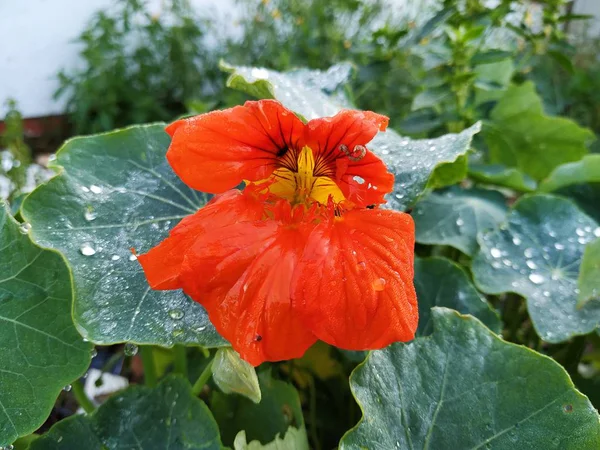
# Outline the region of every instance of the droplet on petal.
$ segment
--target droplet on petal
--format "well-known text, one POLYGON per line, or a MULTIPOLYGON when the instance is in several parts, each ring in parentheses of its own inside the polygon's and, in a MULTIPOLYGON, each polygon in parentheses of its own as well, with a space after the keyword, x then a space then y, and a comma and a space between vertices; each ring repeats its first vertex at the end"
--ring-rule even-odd
POLYGON ((382 291, 385 289, 386 281, 384 278, 378 278, 373 281, 372 286, 375 291, 382 291))

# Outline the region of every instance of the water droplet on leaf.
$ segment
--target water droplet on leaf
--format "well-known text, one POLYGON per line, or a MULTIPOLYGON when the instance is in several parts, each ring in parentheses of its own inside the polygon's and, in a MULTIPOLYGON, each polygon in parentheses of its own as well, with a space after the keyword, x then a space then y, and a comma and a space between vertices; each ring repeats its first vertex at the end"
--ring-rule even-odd
POLYGON ((80 248, 80 253, 85 256, 91 256, 95 254, 96 254, 96 250, 94 249, 90 243, 84 243, 80 248))
POLYGON ((31 224, 30 224, 26 222, 19 225, 19 231, 23 234, 28 234, 31 229, 31 224))
POLYGON ((124 347, 124 352, 125 356, 134 356, 138 353, 138 349, 139 349, 137 345, 132 343, 126 343, 124 347))
POLYGON ((169 311, 169 315, 172 319, 177 320, 179 320, 183 318, 184 317, 184 313, 182 310, 178 309, 174 309, 169 311))
POLYGON ((543 276, 539 274, 535 273, 533 273, 529 275, 529 278, 531 282, 538 285, 543 283, 545 280, 543 276))

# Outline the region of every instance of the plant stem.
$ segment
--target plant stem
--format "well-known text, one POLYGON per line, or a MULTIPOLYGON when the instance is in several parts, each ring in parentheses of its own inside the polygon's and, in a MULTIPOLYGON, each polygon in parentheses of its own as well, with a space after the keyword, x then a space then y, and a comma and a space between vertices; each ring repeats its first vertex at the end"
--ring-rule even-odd
POLYGON ((84 386, 80 379, 72 384, 72 392, 75 398, 79 405, 83 408, 86 413, 91 413, 95 410, 95 406, 91 400, 87 396, 84 390, 84 386))
POLYGON ((157 384, 157 378, 154 360, 153 350, 151 346, 140 346, 140 355, 142 360, 144 371, 145 384, 149 387, 154 388, 157 384))
POLYGON ((203 388, 208 381, 212 375, 212 369, 213 359, 211 359, 198 378, 194 384, 192 388, 192 392, 194 396, 198 396, 201 392, 203 388))
POLYGON ((186 350, 185 346, 179 345, 175 345, 173 349, 174 355, 174 369, 175 373, 181 374, 187 379, 188 375, 187 358, 186 350))

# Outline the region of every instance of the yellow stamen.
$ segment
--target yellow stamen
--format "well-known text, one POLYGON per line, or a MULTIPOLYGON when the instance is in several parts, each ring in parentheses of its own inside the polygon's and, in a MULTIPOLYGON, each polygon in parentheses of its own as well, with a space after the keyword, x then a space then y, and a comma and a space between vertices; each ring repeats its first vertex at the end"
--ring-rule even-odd
MULTIPOLYGON (((298 155, 297 164, 297 171, 293 171, 287 168, 279 168, 274 171, 271 180, 275 181, 268 187, 271 193, 287 199, 293 203, 303 203, 310 199, 326 205, 330 195, 333 198, 334 202, 339 203, 345 199, 344 195, 333 179, 325 176, 314 176, 315 160, 313 152, 309 147, 305 146, 298 155)), ((257 181, 257 184, 265 183, 270 180, 257 181)))

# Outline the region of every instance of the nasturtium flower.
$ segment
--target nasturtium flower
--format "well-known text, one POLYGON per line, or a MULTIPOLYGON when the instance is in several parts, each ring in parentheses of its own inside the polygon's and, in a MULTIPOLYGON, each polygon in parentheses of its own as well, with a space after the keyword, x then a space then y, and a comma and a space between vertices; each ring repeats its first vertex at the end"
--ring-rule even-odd
POLYGON ((408 214, 379 208, 393 186, 393 177, 380 159, 365 147, 378 132, 386 130, 388 119, 376 113, 345 110, 332 117, 315 119, 305 123, 275 100, 262 100, 177 121, 165 129, 173 138, 166 157, 174 170, 189 187, 216 195, 206 206, 181 221, 160 244, 138 258, 153 289, 180 289, 203 305, 216 329, 252 365, 299 357, 318 340, 349 350, 379 349, 395 341, 407 341, 414 337, 418 319, 418 311, 413 283, 414 223, 408 214))

